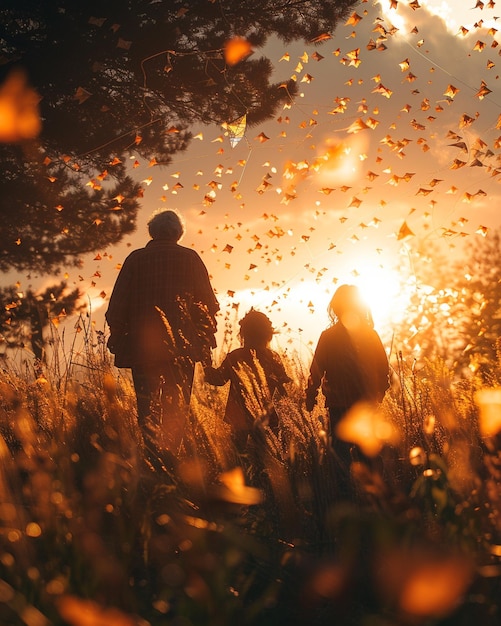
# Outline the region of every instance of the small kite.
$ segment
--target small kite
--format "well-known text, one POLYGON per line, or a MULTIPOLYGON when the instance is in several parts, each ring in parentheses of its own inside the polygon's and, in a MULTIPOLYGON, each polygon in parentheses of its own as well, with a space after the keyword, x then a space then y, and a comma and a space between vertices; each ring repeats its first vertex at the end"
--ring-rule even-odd
POLYGON ((244 115, 225 125, 228 132, 231 147, 234 148, 241 140, 244 136, 246 128, 246 113, 244 115))

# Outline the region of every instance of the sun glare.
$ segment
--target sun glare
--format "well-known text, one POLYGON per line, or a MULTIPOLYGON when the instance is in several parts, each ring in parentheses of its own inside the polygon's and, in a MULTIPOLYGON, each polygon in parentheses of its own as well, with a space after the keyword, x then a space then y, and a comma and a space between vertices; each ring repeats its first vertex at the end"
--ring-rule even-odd
POLYGON ((405 18, 394 9, 391 8, 391 0, 380 0, 381 12, 383 16, 389 20, 391 24, 403 32, 406 26, 406 22, 405 18))
MULTIPOLYGON (((410 295, 409 290, 398 271, 372 265, 357 268, 357 278, 351 274, 339 277, 335 284, 329 281, 301 280, 293 282, 286 288, 272 293, 268 291, 243 290, 233 293, 231 298, 220 297, 221 308, 234 310, 230 323, 235 331, 238 327, 237 322, 251 307, 268 314, 277 333, 275 343, 283 347, 290 347, 301 352, 303 346, 314 346, 321 332, 329 326, 328 305, 337 287, 344 283, 354 284, 358 286, 362 296, 371 309, 376 329, 384 341, 391 337, 393 326, 404 321, 408 308, 410 295)), ((232 342, 239 343, 234 331, 232 342)))
POLYGON ((368 150, 368 141, 366 137, 358 136, 352 136, 345 139, 341 142, 330 139, 326 140, 323 146, 319 150, 317 159, 321 165, 318 171, 318 179, 320 184, 327 185, 336 185, 350 183, 357 178, 360 174, 361 165, 363 161, 365 152, 368 150))
POLYGON ((408 307, 409 295, 404 287, 402 278, 396 270, 387 269, 379 267, 368 267, 361 270, 355 283, 359 288, 362 296, 371 309, 375 325, 377 330, 385 333, 390 331, 393 324, 401 322, 404 318, 408 307))
MULTIPOLYGON (((442 19, 445 26, 452 35, 457 35, 461 27, 472 28, 481 18, 484 28, 497 27, 496 22, 497 18, 492 11, 494 4, 492 6, 485 6, 486 10, 482 12, 486 3, 482 3, 472 6, 464 0, 420 0, 420 7, 426 10, 431 14, 436 16, 442 19)), ((392 4, 391 0, 379 0, 382 15, 394 26, 399 29, 399 34, 404 35, 413 27, 398 9, 392 8, 392 4)))

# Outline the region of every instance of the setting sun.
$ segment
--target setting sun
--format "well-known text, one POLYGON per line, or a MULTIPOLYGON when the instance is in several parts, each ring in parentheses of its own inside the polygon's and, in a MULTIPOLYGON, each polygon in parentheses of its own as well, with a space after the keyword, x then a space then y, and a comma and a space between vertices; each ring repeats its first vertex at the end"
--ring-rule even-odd
POLYGON ((215 0, 96 2, 22 0, 2 3, 0 49, 0 210, 2 218, 0 245, 0 602, 0 624, 92 626, 275 624, 495 625, 501 614, 501 121, 501 0, 302 0, 292 2, 215 0))
POLYGON ((404 319, 409 297, 405 290, 402 276, 395 270, 378 267, 367 267, 360 270, 360 274, 356 282, 363 296, 371 310, 376 328, 385 334, 390 330, 393 323, 399 323, 404 319))

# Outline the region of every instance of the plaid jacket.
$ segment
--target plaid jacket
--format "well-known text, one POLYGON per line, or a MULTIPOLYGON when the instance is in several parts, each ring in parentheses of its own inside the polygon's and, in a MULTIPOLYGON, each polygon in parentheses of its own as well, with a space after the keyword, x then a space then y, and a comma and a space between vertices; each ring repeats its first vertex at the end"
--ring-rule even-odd
POLYGON ((111 334, 108 346, 115 355, 115 364, 119 367, 129 367, 172 360, 179 356, 188 356, 196 361, 210 361, 210 348, 215 346, 214 334, 216 329, 215 314, 220 308, 211 286, 207 270, 201 258, 194 250, 166 240, 153 239, 143 248, 134 251, 125 259, 112 293, 106 315, 111 334))

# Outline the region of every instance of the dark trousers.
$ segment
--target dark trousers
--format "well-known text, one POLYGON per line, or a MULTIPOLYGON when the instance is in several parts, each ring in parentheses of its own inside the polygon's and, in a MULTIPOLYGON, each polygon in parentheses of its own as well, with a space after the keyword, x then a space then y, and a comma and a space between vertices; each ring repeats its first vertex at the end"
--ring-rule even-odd
POLYGON ((179 357, 171 361, 132 367, 132 375, 137 400, 138 418, 138 423, 144 434, 147 426, 160 426, 165 439, 165 443, 169 448, 178 447, 183 435, 190 399, 194 375, 194 362, 186 357, 179 357))
POLYGON ((357 447, 353 443, 342 440, 337 437, 335 430, 337 425, 349 409, 340 407, 329 407, 329 414, 330 426, 329 431, 331 442, 331 452, 333 456, 333 463, 335 475, 335 481, 337 485, 338 494, 341 499, 353 500, 355 497, 355 487, 351 473, 351 467, 357 447))
POLYGON ((331 449, 333 454, 338 482, 338 489, 342 498, 352 499, 357 496, 357 486, 353 478, 352 471, 352 465, 354 462, 363 464, 369 471, 382 474, 382 462, 380 457, 372 458, 366 456, 362 451, 359 446, 354 443, 342 440, 338 438, 335 432, 336 427, 339 422, 352 407, 345 408, 337 407, 330 407, 329 410, 331 445, 331 449))

